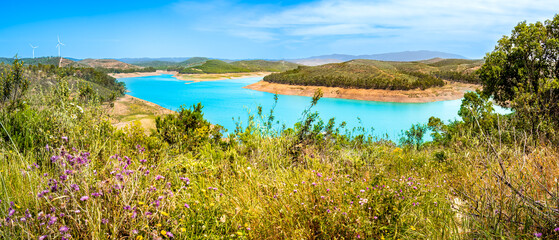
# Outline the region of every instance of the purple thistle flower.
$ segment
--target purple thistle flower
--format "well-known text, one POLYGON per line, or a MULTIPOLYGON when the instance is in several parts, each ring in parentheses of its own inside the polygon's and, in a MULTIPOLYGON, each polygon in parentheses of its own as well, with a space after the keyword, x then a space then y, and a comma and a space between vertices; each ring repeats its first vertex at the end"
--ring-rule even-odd
POLYGON ((120 181, 123 181, 123 177, 122 174, 118 173, 115 175, 115 178, 120 181))
POLYGON ((8 216, 11 217, 15 214, 15 210, 10 207, 9 210, 8 216))
POLYGON ((26 219, 27 218, 31 218, 32 217, 28 209, 26 209, 25 214, 26 219))
POLYGON ((320 177, 322 177, 322 174, 317 172, 317 176, 320 177))
MULTIPOLYGON (((47 238, 47 235, 42 235, 44 236, 41 236, 37 239, 39 240, 43 240, 47 238)), ((48 145, 47 144, 47 146, 48 146, 48 145)))
POLYGON ((148 160, 144 159, 141 159, 140 162, 142 163, 144 163, 148 160))
POLYGON ((71 184, 70 187, 71 187, 73 191, 79 191, 80 189, 78 185, 76 184, 71 184))
POLYGON ((87 196, 83 196, 79 199, 82 201, 86 201, 90 198, 87 196))
POLYGON ((158 180, 166 178, 160 175, 156 175, 155 180, 158 180))
POLYGON ((99 197, 101 194, 97 192, 95 192, 91 194, 93 197, 99 197))
POLYGON ((70 229, 66 226, 63 226, 59 228, 59 231, 62 233, 64 233, 68 231, 70 229))
POLYGON ((190 208, 190 206, 186 203, 183 205, 187 208, 190 208))
POLYGON ((101 220, 102 224, 108 224, 109 220, 104 218, 101 220))
POLYGON ((145 213, 146 216, 148 216, 152 215, 152 213, 148 211, 148 212, 145 213))
POLYGON ((49 145, 47 143, 45 147, 46 151, 49 151, 50 149, 49 145))
POLYGON ((37 196, 39 198, 43 197, 43 196, 49 192, 48 190, 44 190, 40 192, 37 196))
POLYGON ((59 177, 61 181, 63 181, 67 180, 67 175, 63 175, 65 174, 62 175, 59 177))
POLYGON ((123 209, 125 210, 129 210, 132 208, 128 205, 126 206, 124 206, 123 209))
POLYGON ((536 232, 535 234, 534 232, 534 236, 537 238, 541 238, 543 234, 541 233, 536 232))
POLYGON ((168 232, 166 233, 167 237, 172 238, 175 236, 170 232, 168 232))
POLYGON ((64 136, 62 136, 61 139, 67 141, 68 141, 68 137, 64 136))
POLYGON ((555 232, 559 231, 559 227, 558 227, 554 229, 555 232))

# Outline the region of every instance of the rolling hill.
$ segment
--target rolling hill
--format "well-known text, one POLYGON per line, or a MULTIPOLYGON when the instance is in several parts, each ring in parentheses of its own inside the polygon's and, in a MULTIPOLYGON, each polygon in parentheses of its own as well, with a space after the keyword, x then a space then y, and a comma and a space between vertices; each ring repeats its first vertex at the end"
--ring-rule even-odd
POLYGON ((424 89, 432 87, 445 85, 443 80, 460 81, 474 83, 479 80, 473 71, 479 67, 483 62, 479 60, 468 60, 458 59, 435 61, 430 63, 416 62, 394 62, 360 59, 339 63, 334 63, 310 67, 306 66, 280 73, 275 73, 264 77, 264 81, 276 83, 294 85, 317 86, 374 89, 407 90, 418 88, 424 89))
POLYGON ((118 69, 126 70, 130 69, 134 69, 143 68, 141 67, 122 62, 117 60, 111 59, 86 59, 76 62, 90 67, 97 68, 118 69))
POLYGON ((207 60, 203 63, 199 63, 191 67, 179 68, 179 73, 187 74, 214 73, 228 73, 251 72, 279 72, 294 69, 300 65, 284 61, 249 60, 237 61, 229 63, 219 60, 212 59, 214 60, 207 60))

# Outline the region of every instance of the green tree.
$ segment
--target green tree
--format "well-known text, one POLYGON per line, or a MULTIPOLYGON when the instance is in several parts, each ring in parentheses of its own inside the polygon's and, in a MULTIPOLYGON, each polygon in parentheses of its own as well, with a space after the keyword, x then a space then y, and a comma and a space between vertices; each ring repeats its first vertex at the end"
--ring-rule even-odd
POLYGON ((425 133, 427 130, 427 125, 423 124, 413 124, 411 128, 410 129, 403 132, 403 136, 401 137, 400 142, 403 145, 413 146, 414 147, 418 150, 419 150, 423 142, 423 137, 425 133))
POLYGON ((29 87, 29 80, 25 77, 24 72, 23 61, 19 60, 16 58, 13 63, 11 68, 4 72, 0 73, 0 105, 2 108, 6 107, 9 111, 20 106, 23 102, 22 103, 22 99, 25 93, 29 87))
POLYGON ((515 27, 510 36, 504 36, 492 52, 486 55, 484 64, 479 71, 485 94, 492 97, 501 105, 510 105, 519 119, 525 126, 534 130, 545 130, 552 135, 559 124, 559 64, 559 15, 555 15, 554 19, 530 24, 522 22, 515 27))

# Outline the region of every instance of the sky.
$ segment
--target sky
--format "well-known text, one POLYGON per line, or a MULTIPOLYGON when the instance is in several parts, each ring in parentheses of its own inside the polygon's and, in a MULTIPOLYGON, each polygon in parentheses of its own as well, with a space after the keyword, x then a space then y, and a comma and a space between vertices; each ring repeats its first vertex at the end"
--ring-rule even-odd
POLYGON ((36 45, 35 56, 57 56, 57 35, 64 44, 61 49, 61 56, 77 58, 172 57, 189 57, 198 56, 231 59, 291 59, 336 53, 358 55, 404 51, 427 50, 459 54, 468 58, 481 58, 493 49, 498 40, 504 35, 510 35, 512 29, 521 21, 534 22, 553 18, 559 11, 559 0, 351 0, 285 1, 252 0, 241 1, 213 0, 203 1, 125 0, 69 1, 42 1, 7 1, 1 4, 3 9, 0 15, 0 57, 31 57, 32 49, 28 44, 36 45))

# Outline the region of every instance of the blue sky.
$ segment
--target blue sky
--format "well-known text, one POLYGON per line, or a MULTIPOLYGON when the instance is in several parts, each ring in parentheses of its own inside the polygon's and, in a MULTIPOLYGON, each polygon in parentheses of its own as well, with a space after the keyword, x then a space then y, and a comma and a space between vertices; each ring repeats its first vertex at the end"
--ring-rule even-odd
POLYGON ((336 53, 345 54, 370 54, 411 50, 432 50, 460 54, 469 58, 480 58, 493 49, 498 39, 509 34, 514 26, 521 21, 534 22, 552 18, 559 10, 559 0, 427 0, 378 0, 266 1, 234 1, 220 0, 198 1, 120 1, 116 0, 80 1, 11 1, 2 3, 3 12, 0 16, 0 57, 12 57, 17 54, 21 57, 30 57, 32 53, 29 43, 40 47, 35 50, 36 56, 57 56, 56 39, 58 34, 65 45, 62 49, 62 56, 78 58, 165 57, 180 57, 199 56, 234 59, 260 58, 267 59, 288 59, 336 53))

